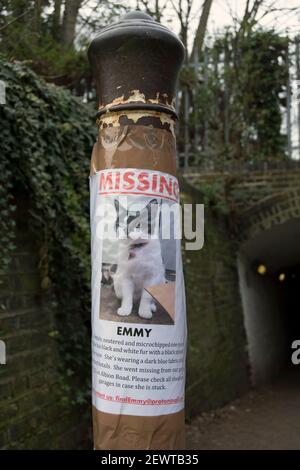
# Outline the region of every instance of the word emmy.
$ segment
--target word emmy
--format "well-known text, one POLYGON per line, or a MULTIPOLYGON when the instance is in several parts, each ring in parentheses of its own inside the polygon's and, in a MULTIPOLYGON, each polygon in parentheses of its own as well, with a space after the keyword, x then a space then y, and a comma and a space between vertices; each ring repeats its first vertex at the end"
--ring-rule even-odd
POLYGON ((0 340, 0 365, 5 365, 6 363, 6 346, 4 341, 2 340, 0 340))

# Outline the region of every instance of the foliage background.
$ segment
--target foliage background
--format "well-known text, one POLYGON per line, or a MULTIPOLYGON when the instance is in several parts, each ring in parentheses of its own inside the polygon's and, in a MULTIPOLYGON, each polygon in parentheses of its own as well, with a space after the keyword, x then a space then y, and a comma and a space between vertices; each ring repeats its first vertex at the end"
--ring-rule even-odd
POLYGON ((90 155, 96 135, 93 109, 61 88, 46 84, 31 69, 17 62, 12 64, 0 59, 0 80, 7 82, 6 97, 6 106, 0 106, 1 135, 0 144, 0 188, 1 193, 0 206, 0 254, 3 271, 8 266, 14 246, 15 211, 19 198, 28 200, 30 223, 33 238, 40 253, 39 267, 41 278, 41 285, 44 290, 50 292, 57 304, 57 331, 53 333, 58 337, 63 361, 62 368, 65 376, 73 375, 80 386, 77 390, 75 401, 82 402, 89 393, 90 388, 87 384, 90 376, 88 369, 90 365, 89 322, 90 308, 89 204, 88 181, 90 155))

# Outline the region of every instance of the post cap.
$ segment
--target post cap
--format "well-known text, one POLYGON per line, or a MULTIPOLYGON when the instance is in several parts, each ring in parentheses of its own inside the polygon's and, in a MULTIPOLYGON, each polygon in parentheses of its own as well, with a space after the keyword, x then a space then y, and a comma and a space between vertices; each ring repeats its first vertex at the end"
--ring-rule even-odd
POLYGON ((149 15, 139 11, 133 11, 123 16, 120 21, 103 29, 90 44, 88 54, 96 83, 99 105, 98 115, 111 111, 119 111, 123 109, 140 109, 162 111, 175 115, 174 98, 177 79, 184 57, 184 47, 181 41, 168 28, 153 20, 149 15))

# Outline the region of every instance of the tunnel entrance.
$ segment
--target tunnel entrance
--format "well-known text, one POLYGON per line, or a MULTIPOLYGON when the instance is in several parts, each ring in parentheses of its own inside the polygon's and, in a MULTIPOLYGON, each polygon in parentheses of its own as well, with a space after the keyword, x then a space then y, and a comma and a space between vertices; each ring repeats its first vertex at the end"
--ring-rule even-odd
POLYGON ((278 225, 260 234, 255 238, 244 243, 238 257, 238 267, 240 288, 249 356, 251 381, 254 386, 266 384, 278 376, 283 371, 293 367, 298 374, 297 366, 291 366, 291 343, 296 339, 300 339, 300 219, 294 219, 282 224, 278 225))

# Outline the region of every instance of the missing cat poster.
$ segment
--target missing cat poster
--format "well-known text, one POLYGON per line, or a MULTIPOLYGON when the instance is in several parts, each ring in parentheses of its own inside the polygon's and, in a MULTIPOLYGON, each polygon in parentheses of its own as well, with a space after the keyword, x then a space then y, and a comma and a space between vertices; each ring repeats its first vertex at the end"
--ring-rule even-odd
POLYGON ((147 417, 159 417, 180 412, 184 407, 186 325, 184 287, 181 260, 180 220, 178 182, 174 176, 163 172, 128 168, 98 171, 90 177, 91 204, 92 254, 92 344, 93 366, 93 406, 98 412, 116 416, 147 417))

